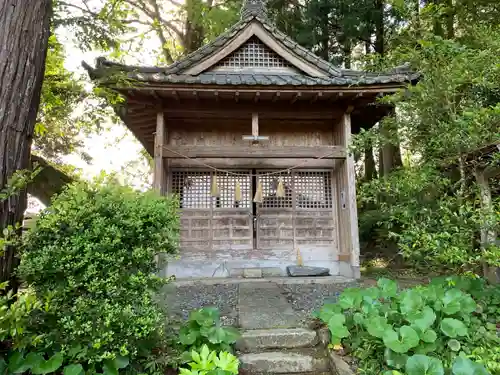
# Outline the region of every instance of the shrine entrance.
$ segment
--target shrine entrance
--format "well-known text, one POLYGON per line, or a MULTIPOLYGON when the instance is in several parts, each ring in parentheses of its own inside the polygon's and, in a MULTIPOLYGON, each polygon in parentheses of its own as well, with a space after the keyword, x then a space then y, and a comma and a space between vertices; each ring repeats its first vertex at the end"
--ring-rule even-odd
POLYGON ((335 187, 331 170, 302 170, 276 171, 265 169, 231 170, 222 175, 211 170, 172 170, 172 192, 179 197, 181 213, 181 248, 196 250, 246 250, 251 249, 292 250, 298 247, 317 246, 336 247, 338 234, 335 223, 336 214, 334 204, 335 187), (261 201, 255 202, 254 196, 260 185, 262 192, 261 201), (280 197, 277 191, 279 181, 283 182, 284 194, 280 197), (213 196, 214 180, 217 188, 217 195, 213 196), (240 190, 237 194, 237 184, 240 190))

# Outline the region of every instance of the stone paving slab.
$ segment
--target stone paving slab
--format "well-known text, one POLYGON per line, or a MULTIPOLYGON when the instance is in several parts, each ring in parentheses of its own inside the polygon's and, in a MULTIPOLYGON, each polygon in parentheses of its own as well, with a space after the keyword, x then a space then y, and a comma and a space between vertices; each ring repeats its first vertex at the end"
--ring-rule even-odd
POLYGON ((269 373, 273 374, 294 373, 316 373, 327 372, 330 368, 329 359, 324 351, 316 349, 306 350, 302 349, 300 352, 292 351, 276 351, 256 353, 243 354, 239 356, 242 369, 252 373, 269 373))
POLYGON ((254 283, 243 283, 239 285, 238 311, 239 321, 239 326, 245 329, 259 329, 282 328, 296 328, 300 326, 300 318, 283 294, 281 289, 275 283, 261 284, 257 287, 254 283))
POLYGON ((318 341, 318 336, 315 330, 304 328, 287 328, 283 329, 259 329, 243 331, 240 339, 235 346, 237 350, 246 352, 258 350, 282 348, 287 349, 305 347, 314 347, 318 341))

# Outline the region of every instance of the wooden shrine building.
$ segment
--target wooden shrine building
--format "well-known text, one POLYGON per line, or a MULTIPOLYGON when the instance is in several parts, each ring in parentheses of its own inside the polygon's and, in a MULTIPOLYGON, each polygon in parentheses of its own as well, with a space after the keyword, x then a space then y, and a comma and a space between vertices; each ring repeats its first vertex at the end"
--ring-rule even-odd
POLYGON ((240 20, 226 32, 205 46, 167 67, 126 66, 99 58, 95 68, 85 65, 91 77, 99 84, 116 89, 127 98, 119 113, 126 125, 154 158, 154 187, 164 193, 175 193, 180 197, 181 219, 180 259, 168 263, 166 273, 182 277, 211 277, 226 269, 225 275, 238 275, 248 268, 261 268, 263 273, 279 270, 284 274, 286 266, 297 264, 298 253, 306 266, 328 267, 332 275, 359 277, 359 251, 354 158, 346 151, 352 134, 362 127, 370 127, 387 114, 388 109, 376 104, 377 97, 400 89, 416 77, 403 70, 380 74, 341 69, 323 60, 282 33, 268 20, 262 0, 245 0, 240 20))

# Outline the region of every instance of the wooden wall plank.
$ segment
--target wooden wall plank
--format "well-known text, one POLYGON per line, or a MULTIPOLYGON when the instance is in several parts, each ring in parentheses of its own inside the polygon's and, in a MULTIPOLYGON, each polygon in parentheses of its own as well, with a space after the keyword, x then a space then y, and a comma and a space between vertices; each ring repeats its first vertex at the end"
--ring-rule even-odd
POLYGON ((164 173, 165 173, 164 163, 164 159, 162 155, 162 150, 164 146, 165 138, 165 125, 164 114, 161 110, 157 114, 156 132, 155 136, 154 161, 153 186, 153 188, 160 192, 164 189, 165 181, 164 173))
POLYGON ((163 147, 162 154, 164 158, 183 158, 187 157, 192 158, 255 158, 263 159, 276 158, 303 158, 342 159, 346 157, 346 152, 344 147, 340 146, 319 146, 315 147, 307 146, 295 146, 265 147, 256 145, 252 146, 233 146, 229 145, 221 146, 177 146, 169 145, 163 147))

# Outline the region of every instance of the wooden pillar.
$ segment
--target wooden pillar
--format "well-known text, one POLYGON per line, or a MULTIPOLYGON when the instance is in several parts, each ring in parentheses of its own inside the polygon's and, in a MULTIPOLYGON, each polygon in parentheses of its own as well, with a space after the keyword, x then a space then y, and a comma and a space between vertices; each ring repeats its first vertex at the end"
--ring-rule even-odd
MULTIPOLYGON (((339 258, 339 262, 348 262, 350 269, 350 275, 356 278, 360 278, 359 269, 360 265, 359 258, 359 237, 357 213, 356 189, 355 163, 353 154, 349 153, 345 160, 341 161, 336 173, 337 175, 337 187, 339 202, 338 206, 339 226, 339 245, 340 249, 339 258)), ((342 116, 336 132, 337 136, 337 142, 347 148, 351 142, 351 116, 352 108, 349 108, 342 116)), ((341 263, 341 273, 347 273, 343 268, 341 263)))
MULTIPOLYGON (((475 172, 476 181, 480 189, 481 201, 481 248, 486 249, 491 246, 496 244, 497 236, 495 229, 494 208, 492 200, 491 190, 489 184, 488 177, 483 169, 477 168, 475 172)), ((492 283, 500 283, 500 275, 498 272, 497 267, 493 267, 489 266, 483 262, 483 276, 492 283)))
POLYGON ((165 191, 165 165, 164 160, 162 155, 162 151, 165 141, 165 127, 164 114, 162 110, 157 113, 157 120, 155 137, 154 146, 154 161, 153 184, 153 188, 163 194, 165 191))

